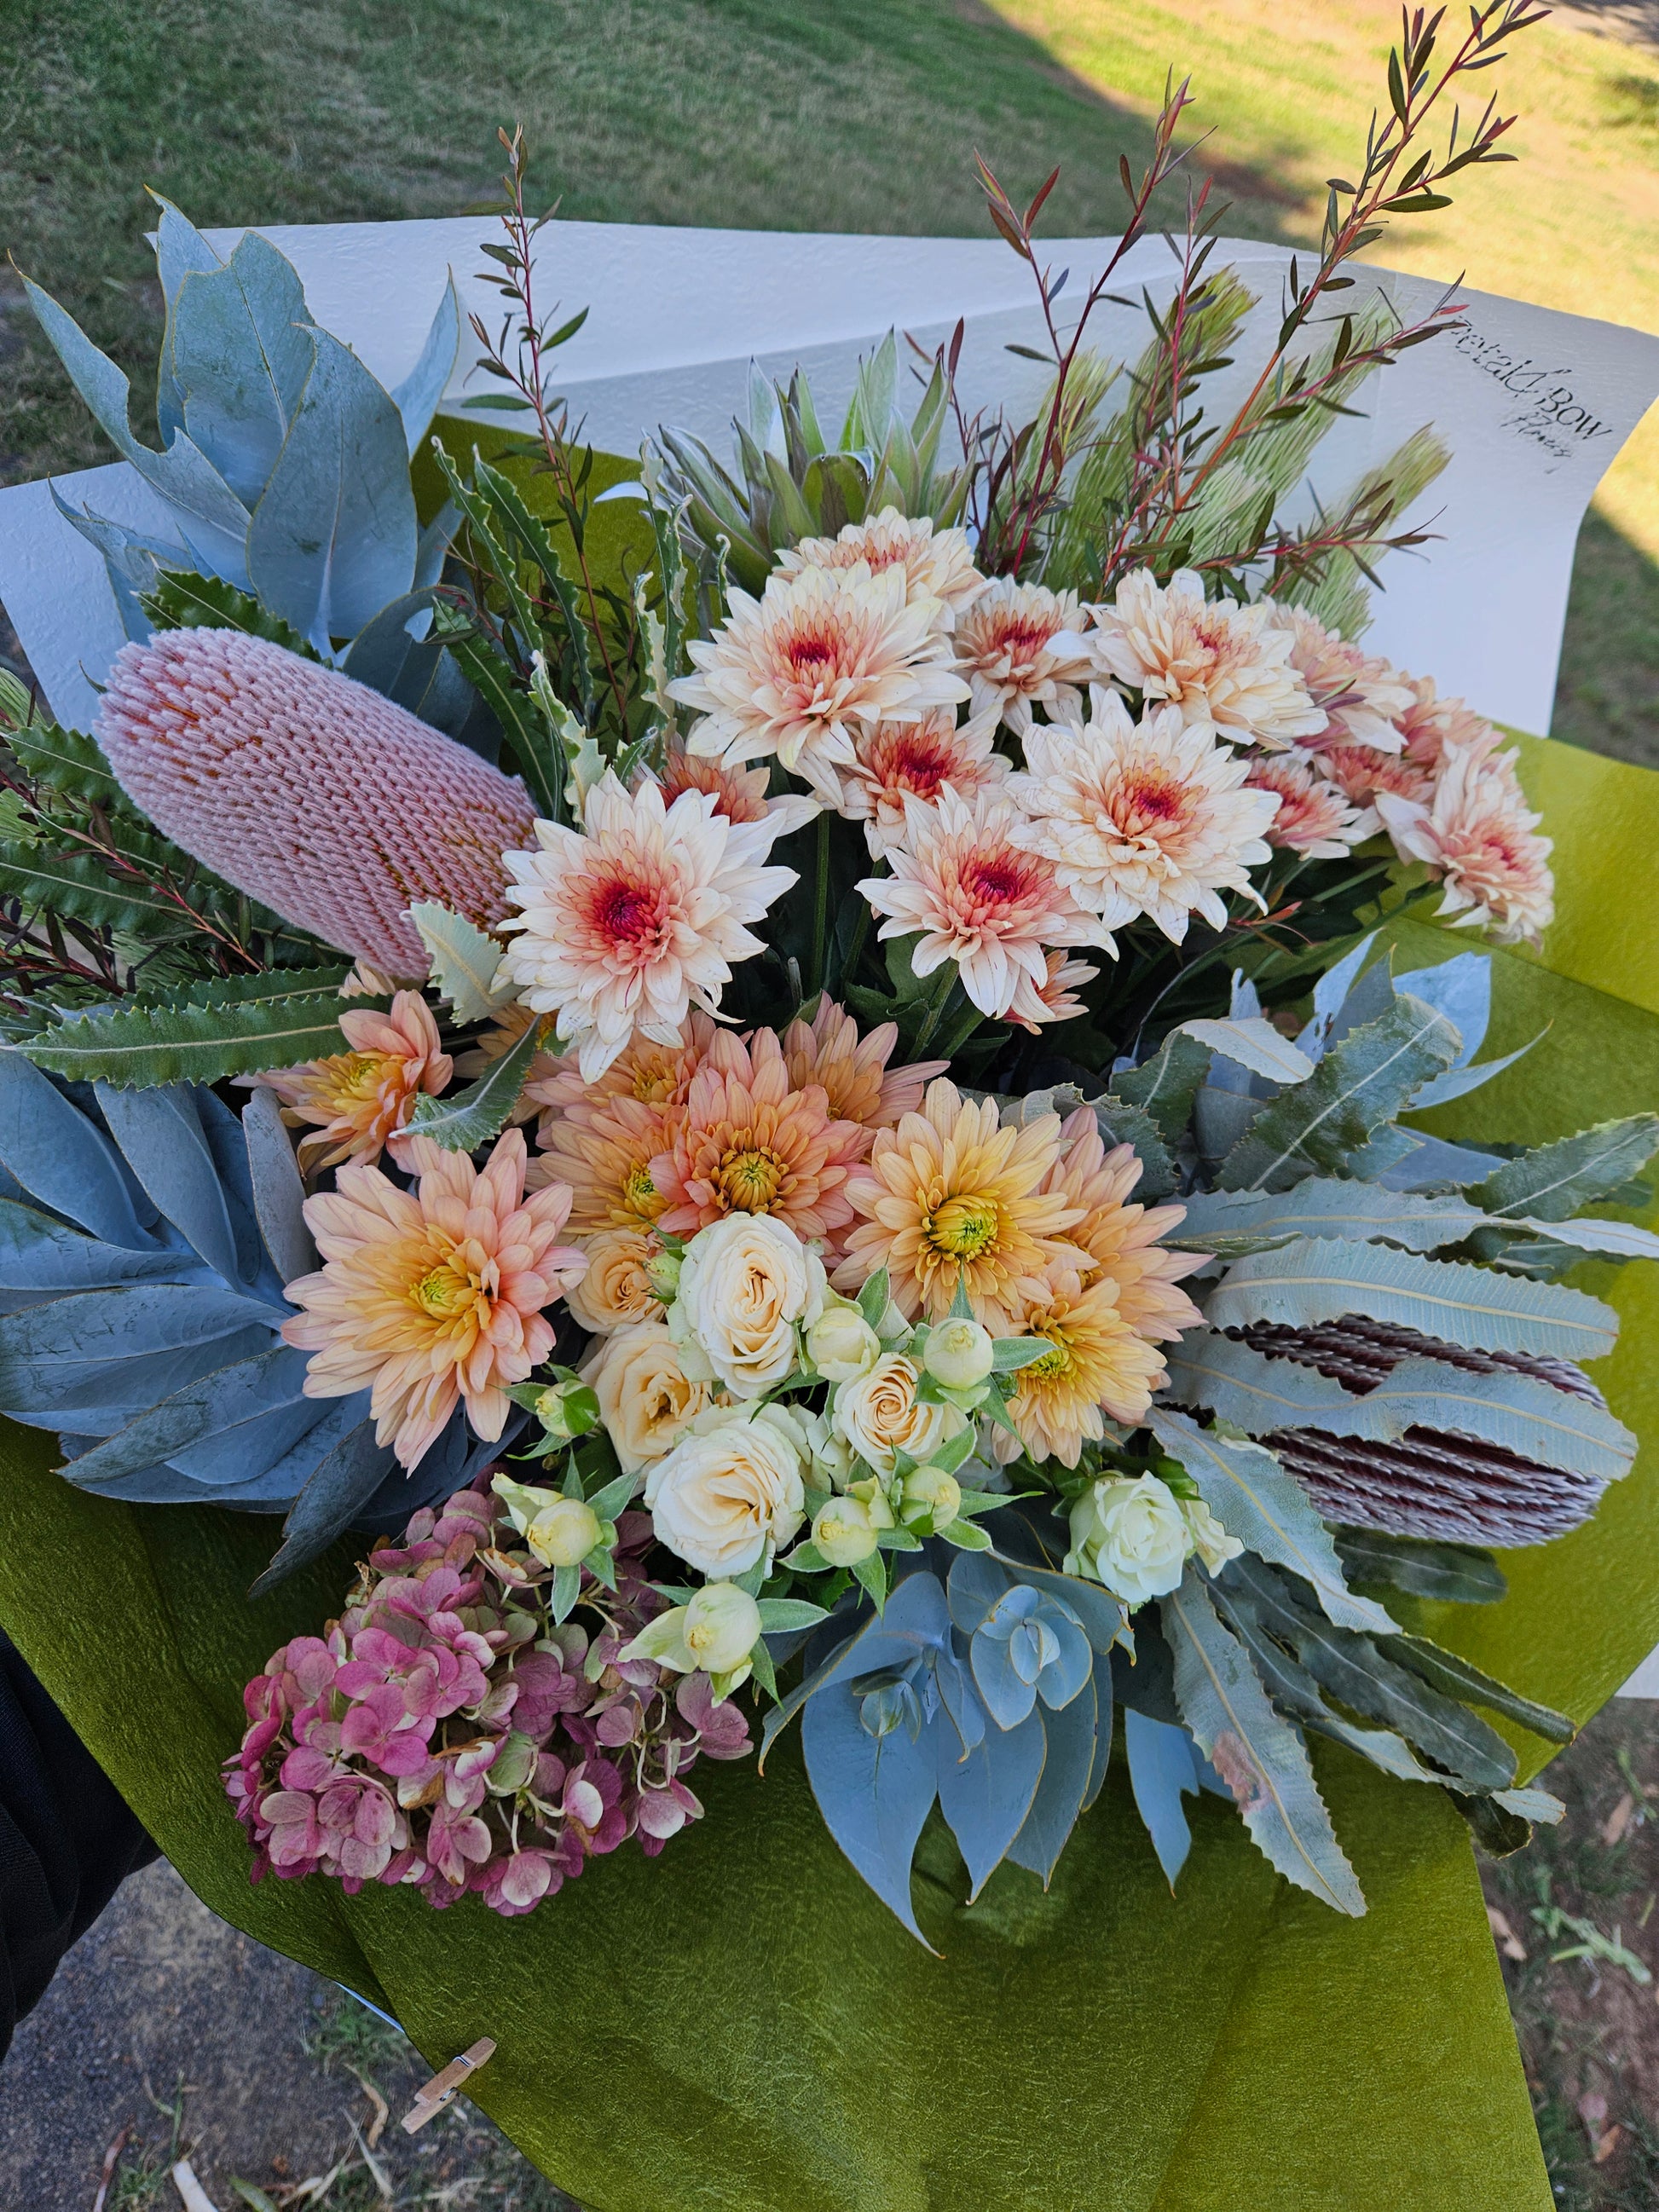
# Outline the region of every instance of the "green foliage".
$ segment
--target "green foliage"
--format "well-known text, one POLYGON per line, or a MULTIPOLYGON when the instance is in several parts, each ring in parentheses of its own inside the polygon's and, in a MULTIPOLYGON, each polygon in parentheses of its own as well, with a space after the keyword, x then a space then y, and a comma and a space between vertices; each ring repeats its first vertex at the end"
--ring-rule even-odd
POLYGON ((234 986, 217 1003, 133 1006, 121 1011, 66 1018, 51 1030, 21 1040, 20 1048, 34 1064, 60 1076, 109 1083, 118 1089, 141 1088, 180 1081, 204 1084, 318 1058, 339 1049, 342 1003, 337 988, 311 989, 307 970, 249 979, 253 995, 239 997, 234 986))
POLYGON ((494 1139, 506 1125, 518 1101, 540 1042, 543 1023, 532 1019, 521 1037, 471 1085, 439 1099, 423 1095, 416 1101, 409 1127, 447 1150, 471 1152, 494 1139))
POLYGON ((190 571, 160 569, 152 591, 141 595, 140 603, 156 630, 196 627, 235 629, 267 641, 309 659, 319 658, 307 640, 252 595, 220 577, 190 571))

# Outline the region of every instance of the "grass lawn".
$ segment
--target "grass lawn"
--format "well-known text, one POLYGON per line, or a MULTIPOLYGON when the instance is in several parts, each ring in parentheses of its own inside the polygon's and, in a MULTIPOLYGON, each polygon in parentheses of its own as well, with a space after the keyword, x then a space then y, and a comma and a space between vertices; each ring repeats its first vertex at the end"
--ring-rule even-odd
MULTIPOLYGON (((1301 240, 1315 234, 1323 178, 1347 162, 1370 108, 1393 20, 1379 0, 11 0, 0 65, 0 240, 132 369, 143 399, 159 306, 143 236, 148 182, 203 222, 349 219, 453 212, 489 191, 496 123, 522 118, 538 152, 539 179, 574 216, 707 224, 968 233, 983 228, 969 158, 981 148, 1018 193, 1062 163, 1051 213, 1057 230, 1109 230, 1118 221, 1117 155, 1140 155, 1168 64, 1193 72, 1236 233, 1301 240)), ((1455 208, 1400 227, 1378 253, 1396 264, 1659 329, 1659 52, 1550 23, 1521 39, 1500 77, 1522 165, 1468 177, 1455 208)), ((1557 733, 1631 757, 1659 761, 1659 419, 1614 466, 1583 550, 1556 721, 1557 733)), ((0 478, 94 460, 101 444, 25 316, 14 308, 0 325, 0 478)))

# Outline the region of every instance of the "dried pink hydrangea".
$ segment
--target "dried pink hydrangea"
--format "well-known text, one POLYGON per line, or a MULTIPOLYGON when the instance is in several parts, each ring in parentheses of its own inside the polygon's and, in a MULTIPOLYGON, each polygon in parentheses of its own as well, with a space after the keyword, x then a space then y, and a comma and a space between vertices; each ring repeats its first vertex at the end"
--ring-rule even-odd
POLYGON ((750 1748, 747 1722, 732 1702, 716 1705, 706 1674, 673 1675, 650 1661, 622 1658, 623 1649, 665 1603, 643 1577, 649 1516, 623 1516, 613 1594, 584 1574, 583 1620, 550 1621, 550 1572, 520 1548, 483 1475, 440 1508, 416 1512, 401 1544, 374 1550, 340 1620, 282 1647, 243 1693, 249 1725, 225 1783, 253 1847, 252 1880, 331 1875, 351 1893, 368 1882, 416 1887, 435 1909, 474 1893, 503 1916, 522 1915, 631 1837, 651 1856, 703 1809, 684 1778, 698 1757, 738 1759, 750 1748))
POLYGON ((434 901, 487 927, 506 915, 504 851, 529 843, 534 816, 523 787, 386 698, 343 674, 239 631, 186 628, 125 646, 114 660, 95 732, 120 785, 166 836, 240 890, 392 978, 424 976, 429 956, 407 915, 412 903, 434 901))

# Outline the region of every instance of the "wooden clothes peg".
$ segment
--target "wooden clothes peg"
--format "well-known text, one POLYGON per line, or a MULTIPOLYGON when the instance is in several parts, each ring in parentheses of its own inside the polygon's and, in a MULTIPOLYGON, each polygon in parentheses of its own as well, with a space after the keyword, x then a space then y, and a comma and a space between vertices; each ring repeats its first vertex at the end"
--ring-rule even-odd
POLYGON ((486 2036, 477 2040, 467 2051, 454 2059, 416 2092, 413 2104, 400 2124, 412 2136, 452 2102, 458 2091, 494 2054, 497 2044, 486 2036))

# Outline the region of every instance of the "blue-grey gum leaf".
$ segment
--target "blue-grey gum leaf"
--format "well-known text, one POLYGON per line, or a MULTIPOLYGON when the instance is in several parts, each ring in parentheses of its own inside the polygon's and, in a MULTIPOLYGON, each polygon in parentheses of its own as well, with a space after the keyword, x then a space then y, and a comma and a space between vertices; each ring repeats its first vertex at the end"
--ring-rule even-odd
POLYGON ((172 1459, 182 1450, 300 1398, 308 1361, 307 1354, 280 1343, 252 1358, 212 1370, 155 1404, 76 1462, 76 1480, 83 1487, 126 1474, 155 1462, 172 1459))
POLYGON ((94 1090, 107 1126, 133 1172, 160 1212, 179 1230, 191 1247, 229 1285, 241 1277, 237 1242, 216 1164, 189 1089, 182 1085, 123 1092, 100 1083, 94 1090))
POLYGON ((412 458, 442 396, 453 369, 461 337, 460 309, 452 270, 416 365, 391 394, 404 425, 408 457, 412 458))
POLYGON ((1443 1014, 1458 1030, 1461 1042, 1453 1072, 1466 1068, 1485 1040, 1490 1020, 1492 982, 1492 956, 1467 951, 1436 966, 1412 970, 1394 977, 1395 990, 1413 995, 1443 1014))
POLYGON ((1152 1842, 1159 1863, 1172 1889, 1190 1850, 1190 1831, 1182 1801, 1182 1794, 1200 1794, 1193 1741, 1184 1727, 1162 1723, 1131 1708, 1125 1714, 1125 1742, 1131 1785, 1137 1809, 1152 1842))
POLYGON ((269 1347, 276 1317, 270 1308, 248 1297, 206 1285, 149 1284, 80 1292, 0 1320, 0 1407, 20 1419, 102 1435, 210 1369, 269 1347), (70 1407, 79 1415, 97 1408, 112 1418, 99 1422, 66 1417, 70 1407))
POLYGON ((386 1477, 388 1452, 375 1442, 374 1423, 367 1418, 346 1433, 316 1465, 284 1522, 283 1544, 269 1565, 249 1589, 249 1598, 255 1598, 327 1547, 374 1494, 386 1477))
POLYGON ((246 1138, 238 1115, 208 1087, 196 1085, 190 1091, 214 1164, 235 1240, 239 1282, 257 1294, 287 1305, 283 1295, 284 1282, 265 1246, 257 1216, 246 1138))
POLYGON ((858 1702, 844 1683, 838 1682, 810 1699, 802 1716, 803 1742, 811 1784, 830 1832, 859 1873, 911 1933, 923 1942, 910 1899, 910 1872, 915 1848, 936 1796, 935 1752, 929 1733, 914 1743, 902 1724, 878 1739, 868 1735, 861 1725, 858 1702))
POLYGON ((38 1200, 106 1242, 133 1249, 151 1249, 156 1212, 110 1139, 74 1106, 40 1069, 15 1050, 0 1052, 0 1158, 18 1182, 38 1200))
POLYGON ((228 265, 184 277, 168 322, 172 369, 183 398, 185 428, 250 511, 265 488, 304 390, 314 354, 303 290, 295 269, 269 242, 251 231, 239 242, 228 265))
POLYGON ((313 331, 316 356, 301 402, 247 531, 247 567, 257 596, 324 653, 333 637, 354 637, 380 609, 409 588, 414 569, 418 530, 401 419, 391 398, 351 352, 325 331, 313 331))
POLYGON ((292 1142, 282 1120, 280 1104, 273 1091, 263 1086, 254 1091, 241 1115, 255 1212, 264 1242, 285 1285, 315 1270, 319 1263, 314 1243, 303 1217, 304 1188, 292 1142))
POLYGON ((1043 1721, 1035 1711, 1011 1729, 993 1726, 964 1760, 953 1730, 935 1726, 923 1735, 924 1747, 931 1735, 937 1756, 936 1778, 941 1809, 968 1866, 972 1901, 1025 1824, 1042 1777, 1047 1754, 1043 1721))
MULTIPOLYGON (((1084 1805, 1093 1770, 1101 1718, 1093 1680, 1061 1711, 1044 1712, 1045 1757, 1041 1780, 1024 1825, 1005 1856, 1039 1875, 1047 1886, 1060 1852, 1084 1805)), ((1104 1718, 1109 1743, 1112 1712, 1109 1695, 1104 1718)))
POLYGON ((107 1243, 54 1218, 27 1202, 0 1198, 0 1292, 38 1291, 48 1297, 146 1279, 178 1279, 181 1267, 180 1255, 160 1246, 138 1251, 107 1243))

